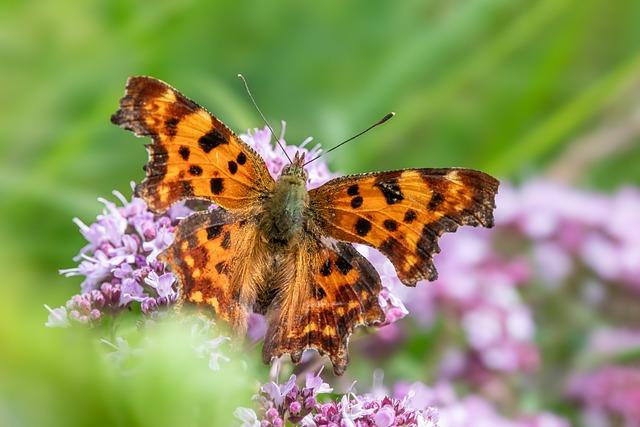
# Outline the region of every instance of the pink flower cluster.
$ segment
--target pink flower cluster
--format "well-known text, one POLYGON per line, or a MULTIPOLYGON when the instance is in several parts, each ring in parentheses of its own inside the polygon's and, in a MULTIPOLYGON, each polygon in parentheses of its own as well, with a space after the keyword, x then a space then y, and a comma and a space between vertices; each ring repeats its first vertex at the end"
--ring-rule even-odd
POLYGON ((501 416, 491 402, 480 396, 471 394, 464 397, 459 397, 450 383, 442 382, 433 387, 429 387, 419 382, 411 384, 401 382, 396 384, 390 394, 382 385, 375 386, 372 393, 358 394, 354 392, 348 392, 337 398, 322 402, 322 394, 331 392, 329 385, 323 382, 319 374, 308 374, 303 386, 297 386, 298 379, 293 374, 284 385, 271 382, 263 386, 259 395, 255 397, 259 409, 239 408, 236 412, 236 417, 242 422, 241 427, 277 427, 289 424, 298 425, 306 427, 337 426, 371 427, 375 426, 474 427, 569 427, 568 421, 549 412, 543 412, 521 415, 513 419, 501 416))
POLYGON ((592 425, 609 426, 608 415, 614 415, 621 416, 624 420, 627 427, 640 427, 640 369, 629 366, 616 366, 612 365, 600 368, 590 373, 577 375, 573 379, 569 387, 569 395, 585 404, 586 409, 583 415, 585 425, 592 425))
MULTIPOLYGON (((393 290, 405 303, 414 319, 424 326, 430 326, 440 315, 453 320, 451 324, 460 325, 466 341, 459 350, 453 349, 441 366, 444 377, 468 376, 481 373, 485 370, 504 372, 531 371, 538 366, 538 351, 534 342, 535 326, 531 311, 522 299, 518 288, 526 283, 530 276, 530 269, 525 260, 518 257, 509 259, 499 254, 493 247, 492 234, 489 230, 462 228, 455 233, 442 236, 440 245, 443 251, 434 258, 440 277, 433 283, 421 283, 414 289, 404 288, 399 285, 393 290)), ((390 264, 385 268, 392 268, 390 264)))
POLYGON ((586 345, 581 352, 580 364, 584 367, 582 371, 572 373, 568 383, 566 394, 573 400, 583 405, 581 416, 584 425, 603 427, 616 426, 615 419, 622 419, 627 427, 640 427, 640 369, 634 364, 623 365, 621 361, 637 359, 640 348, 640 330, 631 328, 600 327, 592 331, 586 345))
POLYGON ((179 217, 191 212, 182 205, 177 205, 163 215, 155 215, 149 211, 143 201, 135 197, 130 201, 114 190, 114 195, 121 201, 122 207, 103 199, 98 199, 105 205, 105 209, 93 224, 87 225, 78 219, 73 219, 88 243, 74 260, 81 262, 77 267, 60 270, 65 276, 82 276, 81 293, 72 297, 65 306, 50 311, 48 326, 67 326, 70 320, 84 324, 97 322, 105 315, 114 315, 134 303, 139 304, 143 312, 147 314, 154 312, 160 307, 173 304, 176 300, 175 278, 156 257, 172 242, 174 229, 179 217))
POLYGON ((431 407, 420 409, 406 407, 407 399, 399 399, 387 396, 375 397, 369 394, 359 395, 352 393, 346 393, 338 400, 332 400, 323 403, 319 403, 320 395, 332 392, 332 388, 321 379, 319 371, 317 374, 307 374, 304 386, 297 386, 297 376, 292 375, 285 384, 270 382, 262 386, 260 393, 255 398, 259 406, 258 412, 247 408, 239 408, 236 412, 236 417, 242 421, 242 427, 279 427, 290 423, 307 427, 342 426, 364 427, 375 426, 383 427, 398 426, 412 426, 437 427, 437 411, 431 407))
POLYGON ((637 224, 640 210, 640 190, 633 188, 624 188, 612 195, 592 193, 553 183, 541 181, 532 181, 517 189, 504 185, 497 201, 499 208, 496 212, 497 223, 500 227, 513 229, 534 243, 534 254, 537 270, 548 283, 558 283, 574 272, 582 263, 588 267, 603 281, 625 285, 640 291, 640 229, 637 224))
POLYGON ((345 394, 341 400, 318 405, 317 412, 304 426, 336 426, 349 425, 349 421, 356 427, 374 426, 378 427, 405 426, 438 427, 438 413, 436 409, 431 407, 421 410, 411 408, 406 405, 406 399, 398 399, 386 396, 378 398, 368 395, 358 396, 354 394, 345 394))
MULTIPOLYGON (((598 306, 603 312, 610 308, 610 297, 621 292, 630 313, 637 309, 633 302, 640 293, 640 229, 638 222, 640 211, 640 191, 636 188, 623 188, 611 195, 582 191, 570 187, 542 181, 532 181, 517 189, 506 187, 500 197, 497 213, 498 226, 503 230, 517 233, 530 247, 532 254, 530 264, 537 277, 552 291, 559 292, 568 282, 578 286, 578 295, 594 315, 598 306)), ((640 349, 640 329, 635 322, 629 323, 627 314, 627 326, 610 327, 604 326, 591 330, 588 343, 580 352, 580 358, 592 367, 589 371, 572 375, 568 389, 569 396, 584 404, 584 425, 603 426, 615 425, 614 419, 622 418, 627 426, 640 426, 640 369, 616 364, 616 358, 624 358, 640 349)), ((599 319, 600 325, 606 325, 605 319, 599 319)))
POLYGON ((439 413, 440 425, 450 427, 569 427, 569 422, 553 414, 545 412, 523 416, 513 420, 500 415, 494 406, 488 400, 476 395, 468 395, 462 398, 458 397, 454 389, 450 383, 442 382, 433 387, 428 387, 421 382, 411 384, 403 383, 397 383, 394 388, 393 395, 407 400, 407 405, 414 408, 437 407, 439 413))

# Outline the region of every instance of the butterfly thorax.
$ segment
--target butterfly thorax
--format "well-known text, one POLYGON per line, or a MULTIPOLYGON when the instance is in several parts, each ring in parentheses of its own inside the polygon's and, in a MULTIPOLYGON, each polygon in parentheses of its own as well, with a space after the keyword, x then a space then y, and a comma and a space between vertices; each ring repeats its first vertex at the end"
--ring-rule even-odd
POLYGON ((287 247, 296 242, 301 235, 304 221, 304 213, 308 203, 308 193, 306 187, 306 172, 300 167, 289 165, 283 172, 276 184, 271 197, 265 204, 265 214, 262 219, 260 226, 264 238, 271 244, 282 247, 287 247))

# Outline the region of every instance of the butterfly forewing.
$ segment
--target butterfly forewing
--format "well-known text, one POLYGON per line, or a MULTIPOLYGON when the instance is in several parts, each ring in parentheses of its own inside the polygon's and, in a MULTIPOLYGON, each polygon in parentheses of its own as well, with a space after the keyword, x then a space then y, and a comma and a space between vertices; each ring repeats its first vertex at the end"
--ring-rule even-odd
POLYGON ((432 261, 433 254, 439 251, 437 239, 444 232, 455 231, 459 225, 492 226, 498 181, 488 175, 478 171, 452 168, 448 169, 412 169, 399 171, 383 172, 337 178, 309 192, 311 209, 315 213, 317 223, 324 233, 339 240, 366 244, 378 249, 390 259, 403 283, 412 286, 421 279, 433 280, 438 276, 432 261))
POLYGON ((165 83, 149 77, 131 77, 127 83, 126 92, 120 103, 120 108, 112 117, 112 122, 141 136, 151 136, 154 143, 147 146, 149 153, 149 162, 146 166, 146 178, 137 190, 153 211, 163 211, 177 201, 192 198, 205 199, 231 210, 248 209, 257 198, 273 188, 274 182, 267 169, 263 159, 221 122, 195 103, 165 83))

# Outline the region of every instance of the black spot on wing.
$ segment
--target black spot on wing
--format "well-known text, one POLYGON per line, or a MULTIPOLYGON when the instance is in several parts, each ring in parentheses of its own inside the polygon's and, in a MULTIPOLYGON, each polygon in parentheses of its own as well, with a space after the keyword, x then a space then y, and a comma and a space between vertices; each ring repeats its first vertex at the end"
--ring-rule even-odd
POLYGON ((360 196, 355 196, 351 201, 351 207, 355 209, 360 207, 363 203, 363 198, 360 196))
POLYGON ((340 256, 336 259, 335 263, 336 267, 337 267, 341 274, 345 275, 349 273, 353 268, 353 267, 346 259, 341 256, 340 256))
POLYGON ((445 199, 444 195, 440 192, 434 191, 432 194, 431 198, 427 206, 429 210, 433 210, 440 206, 445 199))
POLYGON ((350 186, 349 186, 347 190, 347 194, 350 196, 355 196, 359 194, 359 188, 358 184, 354 184, 350 186))
POLYGON ((237 172, 238 168, 238 167, 237 163, 233 161, 229 161, 228 164, 228 168, 231 174, 235 174, 237 172))
POLYGON ((178 151, 183 160, 188 161, 190 156, 190 150, 189 148, 185 146, 181 146, 178 151))
POLYGON ((176 135, 177 131, 177 126, 179 123, 181 119, 177 117, 169 117, 165 122, 165 132, 166 132, 168 136, 172 137, 176 135))
POLYGON ((396 231, 398 224, 395 220, 390 219, 386 219, 383 223, 384 228, 389 231, 396 231))
POLYGON ((403 221, 408 224, 411 224, 417 217, 417 212, 412 209, 408 209, 405 213, 403 221))
POLYGON ((199 138, 198 142, 200 146, 205 153, 208 153, 215 148, 223 144, 229 144, 229 142, 225 136, 217 129, 213 129, 206 134, 199 138))
POLYGON ((327 259, 322 265, 320 269, 320 273, 325 277, 331 274, 332 268, 330 259, 327 259))
POLYGON ((236 160, 239 165, 243 165, 245 164, 247 159, 246 155, 242 152, 240 152, 237 157, 236 160))
POLYGON ((199 176, 201 175, 203 171, 201 167, 197 165, 191 165, 189 169, 189 173, 194 176, 199 176))
POLYGON ((206 228, 207 234, 207 238, 210 240, 214 239, 220 235, 223 225, 214 225, 206 228))
POLYGON ((222 178, 212 178, 210 181, 210 184, 211 192, 215 195, 221 194, 224 189, 223 180, 222 178))
POLYGON ((372 227, 371 222, 363 218, 358 218, 358 219, 355 225, 355 230, 358 235, 362 237, 366 236, 368 234, 372 227))
POLYGON ((400 173, 393 173, 385 175, 378 178, 375 183, 374 186, 378 188, 382 193, 388 205, 390 205, 398 203, 403 200, 404 200, 404 196, 399 185, 398 180, 400 173))

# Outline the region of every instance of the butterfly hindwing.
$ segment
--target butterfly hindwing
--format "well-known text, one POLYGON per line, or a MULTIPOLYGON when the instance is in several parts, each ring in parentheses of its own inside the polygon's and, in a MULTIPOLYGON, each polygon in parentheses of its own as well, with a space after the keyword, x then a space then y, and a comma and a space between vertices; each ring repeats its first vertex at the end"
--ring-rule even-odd
POLYGON ((238 280, 238 272, 239 260, 248 259, 252 240, 255 239, 255 226, 238 221, 228 213, 220 209, 197 212, 182 220, 177 229, 175 240, 160 257, 162 261, 168 263, 178 278, 180 285, 180 300, 212 308, 218 317, 228 322, 237 330, 242 331, 246 326, 246 317, 256 296, 250 280, 240 284, 238 280))
POLYGON ((347 346, 349 337, 356 326, 363 325, 371 325, 384 320, 384 315, 378 301, 381 285, 379 276, 371 264, 349 244, 340 242, 326 243, 308 237, 305 243, 292 260, 296 265, 294 280, 287 284, 267 315, 269 320, 269 328, 267 332, 263 349, 263 358, 267 363, 274 358, 286 353, 290 354, 293 361, 298 362, 304 350, 308 348, 316 349, 320 354, 327 354, 332 362, 336 373, 342 375, 348 362, 347 346))
POLYGON ((499 183, 495 178, 475 170, 452 168, 448 169, 411 169, 398 171, 382 172, 336 178, 309 192, 311 209, 319 226, 327 235, 340 240, 365 244, 376 248, 386 255, 393 264, 401 281, 410 287, 422 279, 434 280, 438 275, 432 261, 433 254, 439 252, 437 241, 442 233, 455 231, 459 225, 467 225, 492 227, 494 202, 499 183))
POLYGON ((154 211, 162 212, 179 200, 196 198, 211 201, 230 210, 247 210, 257 198, 273 187, 274 181, 270 175, 262 158, 222 123, 201 107, 162 81, 148 77, 132 77, 128 79, 125 96, 120 100, 120 108, 111 118, 112 122, 140 136, 151 136, 154 142, 147 146, 149 153, 149 163, 145 166, 146 178, 136 191, 154 211))

